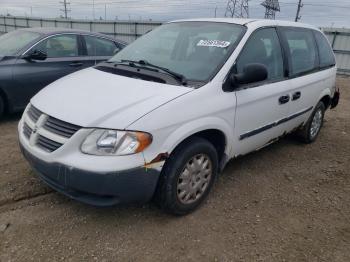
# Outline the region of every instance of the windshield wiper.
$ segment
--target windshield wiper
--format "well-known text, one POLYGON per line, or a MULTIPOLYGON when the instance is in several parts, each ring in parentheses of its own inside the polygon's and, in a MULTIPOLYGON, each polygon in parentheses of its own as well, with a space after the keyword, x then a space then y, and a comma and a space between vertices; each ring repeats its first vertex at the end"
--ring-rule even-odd
POLYGON ((155 65, 150 63, 146 60, 132 61, 134 60, 126 60, 122 59, 121 62, 122 63, 128 63, 132 66, 134 64, 140 65, 142 66, 149 67, 163 71, 172 76, 177 80, 183 85, 185 85, 187 84, 187 80, 185 76, 181 74, 175 72, 167 68, 155 65))

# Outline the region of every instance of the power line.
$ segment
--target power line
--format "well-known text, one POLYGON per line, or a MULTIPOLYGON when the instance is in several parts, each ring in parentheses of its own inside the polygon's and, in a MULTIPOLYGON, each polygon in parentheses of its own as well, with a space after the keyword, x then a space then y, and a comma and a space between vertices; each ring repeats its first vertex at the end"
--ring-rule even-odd
POLYGON ((60 11, 64 12, 64 16, 66 20, 68 17, 68 12, 72 11, 71 10, 67 8, 67 5, 71 4, 65 0, 62 1, 64 2, 58 2, 62 4, 63 4, 64 9, 60 9, 60 11))
POLYGON ((92 4, 93 14, 93 20, 95 20, 95 2, 96 1, 92 0, 92 4))
MULTIPOLYGON (((158 17, 169 19, 175 19, 202 16, 213 16, 213 10, 215 15, 215 7, 218 6, 217 13, 218 17, 226 8, 228 1, 206 0, 204 5, 202 0, 167 0, 167 5, 164 5, 164 0, 153 0, 149 1, 135 0, 66 0, 72 3, 66 7, 74 10, 76 17, 83 17, 88 18, 86 13, 90 18, 93 4, 96 12, 96 17, 104 16, 104 12, 107 8, 107 12, 105 18, 111 13, 120 17, 127 16, 127 14, 138 17, 141 13, 147 16, 151 16, 155 19, 158 17)), ((33 10, 33 14, 47 16, 53 14, 52 9, 57 11, 62 8, 63 0, 45 0, 44 4, 42 0, 33 0, 27 3, 22 0, 0 0, 3 13, 8 7, 10 13, 20 12, 13 7, 25 7, 27 12, 32 5, 33 10)), ((346 18, 346 13, 350 8, 349 4, 341 3, 334 3, 329 0, 323 2, 319 4, 310 0, 302 0, 302 5, 305 8, 300 8, 298 21, 302 13, 303 19, 308 19, 322 16, 332 8, 343 9, 333 14, 332 18, 346 18)), ((299 0, 279 0, 280 7, 284 9, 282 13, 277 16, 280 18, 294 20, 296 13, 292 9, 297 8, 299 0)), ((263 11, 260 5, 264 0, 249 0, 249 10, 250 16, 258 17, 263 11)), ((73 16, 73 12, 67 11, 67 16, 73 16)), ((240 11, 239 4, 236 10, 240 11)), ((65 16, 64 9, 61 14, 65 16)), ((231 17, 231 12, 226 15, 231 17)))
POLYGON ((225 17, 230 17, 245 18, 249 18, 249 6, 248 1, 250 0, 228 0, 226 9, 225 13, 225 17))
POLYGON ((280 12, 280 6, 278 0, 266 0, 262 3, 261 4, 264 8, 265 6, 265 19, 275 19, 275 14, 276 12, 280 12))

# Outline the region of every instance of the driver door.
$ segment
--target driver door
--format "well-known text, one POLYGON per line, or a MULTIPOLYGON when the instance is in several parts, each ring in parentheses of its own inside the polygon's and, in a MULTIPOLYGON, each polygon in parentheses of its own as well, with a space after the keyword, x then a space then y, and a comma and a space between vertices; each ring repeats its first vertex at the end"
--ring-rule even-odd
POLYGON ((265 146, 280 136, 287 130, 284 121, 288 115, 289 109, 289 86, 288 81, 284 77, 284 64, 280 42, 275 28, 263 28, 256 31, 251 35, 236 62, 236 73, 242 73, 245 66, 252 63, 264 64, 268 71, 268 77, 265 81, 246 85, 238 88, 235 93, 237 102, 235 118, 235 154, 242 155, 265 146))
POLYGON ((18 103, 22 108, 29 102, 31 98, 43 88, 58 79, 64 76, 84 68, 84 58, 81 53, 81 46, 79 36, 75 34, 63 34, 49 37, 40 42, 26 53, 30 53, 39 50, 47 54, 47 58, 42 61, 30 59, 18 58, 15 64, 13 72, 13 78, 15 83, 16 93, 20 94, 18 97, 18 103))

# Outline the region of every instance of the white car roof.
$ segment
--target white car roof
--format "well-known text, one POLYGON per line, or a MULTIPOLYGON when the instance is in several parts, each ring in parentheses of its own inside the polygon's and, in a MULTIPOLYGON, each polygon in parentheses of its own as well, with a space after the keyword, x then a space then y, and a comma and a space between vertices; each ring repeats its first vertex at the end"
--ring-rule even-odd
POLYGON ((268 26, 290 26, 295 27, 308 28, 318 30, 320 30, 316 27, 311 25, 298 22, 294 22, 281 20, 256 19, 254 19, 232 18, 200 18, 196 19, 191 19, 177 20, 172 22, 196 22, 194 21, 203 22, 208 22, 229 23, 242 25, 246 25, 247 27, 258 28, 268 26))

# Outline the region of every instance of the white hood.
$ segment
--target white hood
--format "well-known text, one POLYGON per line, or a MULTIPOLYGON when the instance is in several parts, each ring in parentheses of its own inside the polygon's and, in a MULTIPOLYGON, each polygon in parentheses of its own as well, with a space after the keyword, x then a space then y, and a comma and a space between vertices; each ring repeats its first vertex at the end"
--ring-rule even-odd
POLYGON ((104 72, 93 68, 88 68, 62 78, 51 84, 38 93, 31 101, 34 106, 43 112, 58 119, 74 124, 85 127, 95 127, 119 129, 124 129, 135 121, 156 108, 184 94, 192 91, 194 89, 181 86, 176 86, 163 84, 135 79, 104 72))

